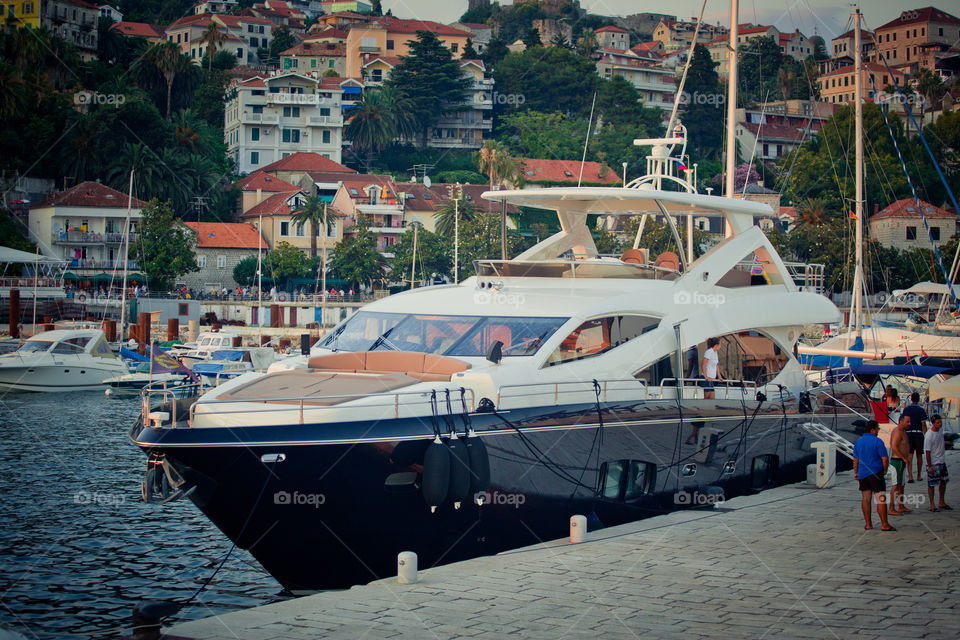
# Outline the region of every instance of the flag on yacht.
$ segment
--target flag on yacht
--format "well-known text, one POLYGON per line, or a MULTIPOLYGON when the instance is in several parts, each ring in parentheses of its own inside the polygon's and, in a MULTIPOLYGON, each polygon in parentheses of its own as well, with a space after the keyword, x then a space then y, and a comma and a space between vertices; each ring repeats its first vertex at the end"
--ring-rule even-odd
POLYGON ((155 344, 151 350, 151 374, 170 373, 181 373, 188 376, 195 382, 199 382, 199 377, 186 367, 172 355, 155 344))

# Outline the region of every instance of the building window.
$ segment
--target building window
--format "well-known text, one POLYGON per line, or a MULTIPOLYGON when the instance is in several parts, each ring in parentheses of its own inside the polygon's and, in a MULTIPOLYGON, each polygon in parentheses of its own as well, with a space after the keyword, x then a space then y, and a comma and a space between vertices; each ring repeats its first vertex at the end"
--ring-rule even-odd
POLYGON ((907 226, 906 229, 906 240, 916 240, 917 236, 917 227, 913 226, 907 226))
POLYGON ((929 234, 930 232, 930 237, 932 241, 939 241, 941 237, 940 234, 940 227, 930 227, 929 234))
POLYGON ((458 53, 459 49, 459 43, 451 43, 451 52, 454 53, 458 53))
POLYGON ((260 140, 260 129, 257 127, 255 127, 251 129, 251 141, 256 141, 260 140))
POLYGON ((251 107, 254 114, 262 114, 263 112, 263 106, 261 105, 256 105, 251 107))
POLYGON ((324 144, 328 144, 331 142, 331 138, 330 131, 325 129, 322 133, 322 143, 324 144))
POLYGON ((283 109, 283 117, 290 117, 299 118, 301 114, 301 107, 296 107, 285 106, 283 109))
POLYGON ((206 268, 206 256, 204 255, 200 255, 197 259, 197 263, 200 268, 206 268))
POLYGON ((280 223, 280 235, 283 236, 289 236, 289 222, 285 221, 280 223))
POLYGON ((226 268, 226 256, 224 255, 218 255, 217 258, 217 268, 222 269, 226 268))
POLYGON ((288 143, 300 143, 300 133, 299 129, 282 129, 282 141, 288 143))
POLYGON ((386 49, 389 50, 394 50, 394 41, 392 40, 387 40, 386 43, 386 49))
POLYGON ((382 69, 375 69, 371 71, 371 80, 374 82, 382 82, 382 69))
POLYGON ((253 165, 258 165, 259 163, 259 152, 251 152, 250 155, 250 164, 253 165))
POLYGON ((328 62, 328 68, 333 69, 335 66, 335 59, 330 59, 328 62))
POLYGON ((304 237, 305 235, 305 231, 303 222, 295 225, 295 233, 297 237, 304 237))

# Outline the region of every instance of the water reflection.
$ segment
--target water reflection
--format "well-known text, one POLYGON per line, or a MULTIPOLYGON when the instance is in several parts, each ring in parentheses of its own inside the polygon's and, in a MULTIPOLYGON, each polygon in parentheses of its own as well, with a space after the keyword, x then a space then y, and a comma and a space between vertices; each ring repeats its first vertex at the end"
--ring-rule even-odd
MULTIPOLYGON (((88 392, 55 394, 8 394, 0 398, 0 493, 3 497, 3 524, 0 528, 0 625, 30 637, 80 638, 130 633, 130 613, 137 602, 148 599, 186 600, 209 575, 229 550, 230 543, 188 500, 159 506, 141 503, 139 489, 146 458, 129 443, 126 435, 139 409, 136 396, 107 396, 88 392)), ((280 586, 243 551, 238 548, 192 607, 181 614, 183 619, 206 617, 275 600, 280 586)))

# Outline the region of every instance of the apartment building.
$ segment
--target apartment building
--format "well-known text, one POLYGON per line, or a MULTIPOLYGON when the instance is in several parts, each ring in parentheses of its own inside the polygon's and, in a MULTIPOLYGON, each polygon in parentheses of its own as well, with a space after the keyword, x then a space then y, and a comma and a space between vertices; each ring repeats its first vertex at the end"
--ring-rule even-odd
POLYGON ((280 55, 280 69, 296 71, 315 71, 322 74, 332 70, 339 76, 345 76, 345 45, 332 42, 320 42, 306 41, 284 51, 280 55))
MULTIPOLYGON (((663 43, 665 53, 671 53, 681 50, 688 50, 692 41, 697 24, 695 20, 687 21, 668 20, 664 19, 659 22, 653 31, 653 39, 663 43)), ((727 35, 729 31, 725 26, 704 24, 700 28, 697 42, 706 42, 723 35, 727 35)))
POLYGON ((274 26, 270 20, 253 16, 240 16, 221 14, 201 14, 187 16, 176 21, 164 29, 167 41, 177 44, 183 53, 192 59, 196 64, 200 64, 207 51, 208 44, 202 40, 203 35, 212 23, 218 24, 220 29, 228 36, 228 42, 219 47, 237 55, 239 63, 258 63, 257 48, 269 48, 274 26))
MULTIPOLYGON (((821 101, 833 103, 852 103, 855 98, 855 69, 854 65, 848 65, 821 75, 819 81, 821 101)), ((863 62, 861 78, 863 94, 866 98, 879 98, 884 91, 884 87, 895 82, 902 86, 905 79, 903 74, 895 69, 889 72, 883 63, 863 62)))
POLYGON ((626 50, 630 48, 630 36, 629 31, 613 26, 606 26, 594 31, 599 48, 603 49, 626 50))
POLYGON ((875 30, 877 54, 887 61, 890 66, 898 68, 907 75, 919 68, 924 67, 933 70, 937 69, 940 58, 960 41, 960 18, 931 6, 923 8, 903 11, 898 18, 886 23, 875 30))
POLYGON ((222 14, 231 12, 238 4, 238 0, 211 0, 197 3, 192 10, 195 15, 214 14, 222 14))
POLYGON ((273 75, 233 81, 228 87, 225 97, 225 138, 228 152, 234 158, 239 173, 249 173, 297 152, 311 152, 318 153, 336 162, 340 162, 343 121, 341 106, 342 91, 337 78, 323 78, 316 74, 303 74, 281 71, 273 75))
POLYGON ((196 243, 194 249, 198 271, 181 275, 178 279, 190 289, 208 292, 212 289, 221 290, 224 286, 231 291, 237 283, 233 280, 233 269, 244 259, 252 255, 257 255, 258 250, 268 251, 269 248, 255 225, 247 223, 197 222, 184 222, 188 227, 196 232, 196 243))
MULTIPOLYGON (((81 277, 89 277, 108 271, 123 269, 125 257, 122 252, 128 209, 128 195, 97 182, 88 181, 51 195, 29 212, 28 223, 31 241, 37 244, 43 255, 67 260, 69 272, 81 277)), ((144 203, 134 197, 131 202, 129 243, 136 242, 136 229, 144 203)), ((127 265, 130 270, 138 267, 131 259, 127 265)))
POLYGON ((33 29, 39 28, 40 22, 40 8, 42 0, 26 0, 28 1, 10 2, 4 2, 0 3, 0 27, 14 29, 22 27, 33 29))
POLYGON ((346 76, 351 77, 361 77, 363 64, 369 59, 381 56, 394 57, 406 56, 410 54, 409 42, 415 40, 417 31, 429 31, 435 33, 440 40, 451 52, 454 58, 461 58, 467 40, 473 37, 472 32, 429 21, 399 19, 389 16, 381 16, 362 24, 354 24, 348 31, 346 42, 346 76))
MULTIPOLYGON (((80 0, 36 0, 40 13, 39 25, 48 29, 55 35, 77 46, 81 57, 88 61, 96 57, 98 46, 98 36, 97 25, 99 17, 99 10, 97 6, 80 0)), ((21 7, 25 5, 30 3, 23 3, 21 7)))
POLYGON ((619 76, 631 83, 637 90, 645 107, 658 108, 668 112, 672 109, 676 94, 675 72, 648 57, 642 57, 631 50, 609 49, 605 48, 600 50, 600 56, 596 63, 598 75, 608 80, 619 76))

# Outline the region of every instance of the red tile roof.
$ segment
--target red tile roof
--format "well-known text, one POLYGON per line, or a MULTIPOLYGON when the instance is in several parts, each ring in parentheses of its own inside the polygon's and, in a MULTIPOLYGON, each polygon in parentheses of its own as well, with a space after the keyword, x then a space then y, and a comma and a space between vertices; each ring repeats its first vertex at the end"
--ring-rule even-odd
MULTIPOLYGON (((573 160, 521 159, 523 178, 528 182, 577 183, 580 175, 581 162, 573 160)), ((583 163, 582 183, 593 183, 612 184, 621 182, 616 172, 609 167, 593 161, 583 163), (600 173, 601 169, 605 169, 605 174, 601 177, 600 173)))
MULTIPOLYGON (((855 73, 855 65, 846 65, 829 72, 821 74, 820 78, 830 76, 841 74, 855 73)), ((863 62, 862 67, 864 71, 870 71, 887 73, 887 69, 886 65, 872 62, 863 62)), ((894 72, 898 72, 896 68, 892 68, 894 72)))
POLYGON ((642 51, 646 52, 662 48, 664 44, 660 41, 652 41, 640 43, 631 48, 632 51, 642 51))
POLYGON ((476 23, 458 22, 457 24, 461 25, 466 28, 471 29, 475 29, 479 30, 486 29, 491 29, 490 25, 482 23, 476 23))
POLYGON ((313 28, 320 25, 313 25, 308 31, 308 40, 324 38, 333 38, 346 39, 347 35, 347 32, 333 27, 329 27, 322 29, 317 29, 313 28))
MULTIPOLYGON (((471 185, 462 185, 464 199, 472 205, 477 211, 492 212, 499 212, 502 205, 498 202, 484 199, 481 197, 484 192, 490 191, 489 185, 471 185)), ((515 205, 507 204, 506 208, 506 212, 511 214, 519 212, 519 208, 515 205)))
POLYGON ((306 172, 317 171, 333 171, 349 173, 357 172, 317 153, 305 152, 297 152, 261 168, 263 172, 280 171, 302 171, 306 172))
POLYGON ((389 56, 379 55, 375 56, 365 57, 362 61, 362 66, 366 67, 367 66, 378 60, 391 67, 396 67, 402 60, 402 58, 397 56, 389 56))
POLYGON ((226 14, 216 14, 216 18, 224 23, 226 26, 234 28, 239 28, 242 23, 248 23, 268 25, 274 24, 270 20, 253 16, 237 16, 226 14))
MULTIPOLYGON (((347 172, 341 171, 306 171, 307 175, 315 182, 326 183, 334 183, 347 180, 355 180, 362 176, 367 178, 366 174, 360 174, 352 170, 347 172)), ((385 180, 390 176, 380 176, 385 180)))
POLYGON ((162 38, 163 32, 149 24, 145 23, 121 21, 113 24, 111 28, 115 29, 126 36, 150 38, 162 38))
POLYGON ((255 218, 261 216, 291 215, 291 210, 287 202, 287 200, 296 193, 306 193, 299 190, 277 193, 264 200, 241 214, 240 218, 255 218))
POLYGON ((768 140, 776 140, 799 141, 803 139, 805 135, 802 131, 793 126, 774 124, 740 123, 743 127, 755 135, 759 135, 761 139, 768 140))
POLYGON ((738 35, 749 35, 768 32, 772 27, 770 26, 757 26, 753 27, 746 27, 738 29, 738 35))
POLYGON ((785 217, 790 218, 794 220, 798 220, 799 216, 796 207, 792 206, 780 206, 779 213, 780 218, 785 217))
POLYGON ((225 248, 256 249, 261 246, 267 246, 257 230, 252 224, 238 223, 185 222, 187 226, 197 232, 197 247, 202 248, 225 248))
POLYGON ((183 17, 166 26, 166 30, 181 28, 194 25, 201 26, 209 23, 215 15, 213 14, 195 14, 183 17))
POLYGON ((384 16, 375 18, 375 23, 379 23, 387 28, 388 32, 414 34, 418 31, 430 31, 439 35, 474 37, 472 32, 463 30, 436 22, 430 21, 407 19, 401 19, 390 16, 384 16))
POLYGON ((594 33, 603 33, 607 32, 622 33, 629 33, 627 30, 613 26, 605 26, 595 30, 594 33))
POLYGON ((317 42, 303 42, 280 53, 280 55, 293 56, 318 56, 345 57, 346 53, 345 49, 346 45, 342 43, 335 43, 327 42, 323 43, 317 42))
POLYGON ((891 29, 910 24, 924 23, 930 21, 943 23, 960 24, 960 18, 930 6, 924 8, 911 10, 903 11, 899 17, 877 28, 876 31, 891 29))
MULTIPOLYGON (((49 195, 39 206, 44 207, 57 206, 126 208, 128 204, 128 195, 97 182, 87 181, 78 184, 64 191, 49 195)), ((143 201, 133 198, 131 206, 139 208, 145 205, 143 201)))
POLYGON ((259 170, 245 177, 238 181, 238 185, 242 191, 255 191, 259 189, 265 192, 273 193, 294 191, 300 189, 296 185, 276 177, 270 175, 261 170, 259 170))
MULTIPOLYGON (((919 219, 921 215, 916 206, 916 201, 912 198, 906 198, 897 201, 889 205, 876 214, 870 216, 870 220, 896 217, 899 218, 914 218, 919 219)), ((956 215, 941 208, 932 205, 920 199, 920 203, 923 208, 923 215, 927 217, 938 218, 956 218, 956 215)))
MULTIPOLYGON (((861 29, 861 39, 865 41, 872 41, 874 37, 873 32, 867 30, 861 29)), ((835 40, 845 38, 853 38, 855 35, 855 31, 856 30, 852 29, 832 39, 835 40)))

